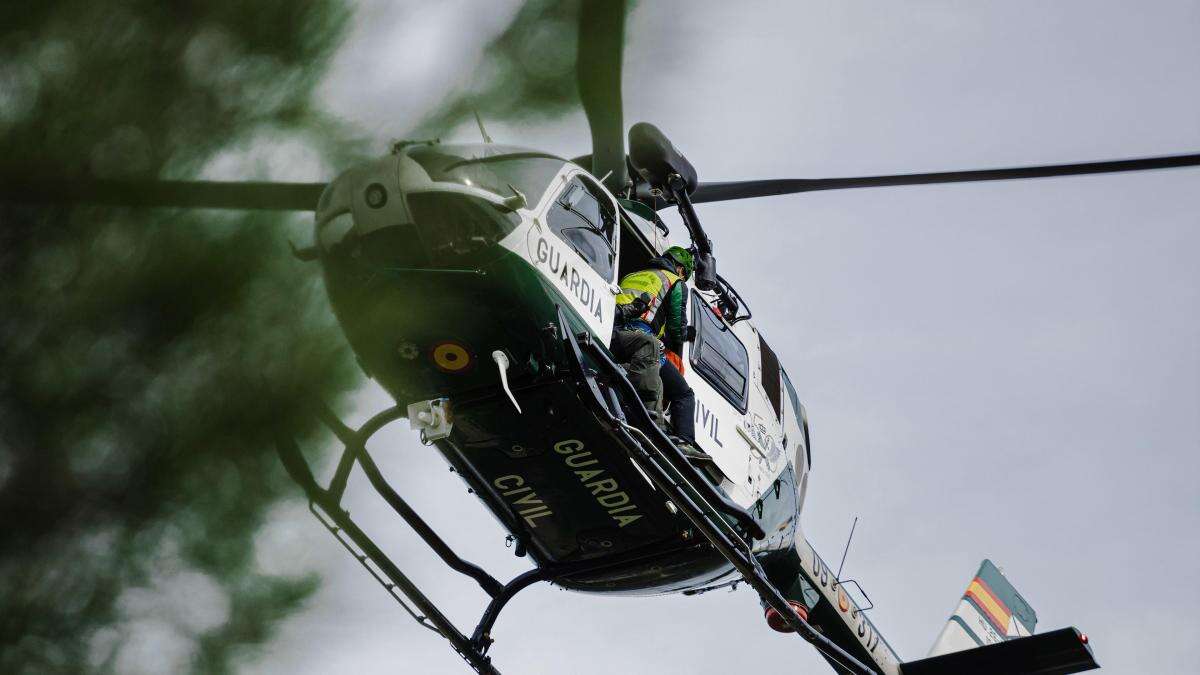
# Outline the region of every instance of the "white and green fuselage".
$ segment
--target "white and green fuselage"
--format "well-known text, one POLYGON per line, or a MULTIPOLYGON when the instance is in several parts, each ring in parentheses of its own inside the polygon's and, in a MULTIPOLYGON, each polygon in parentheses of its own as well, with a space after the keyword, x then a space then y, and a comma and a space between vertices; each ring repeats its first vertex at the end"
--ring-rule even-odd
MULTIPOLYGON (((613 333, 616 284, 622 275, 642 269, 668 246, 665 229, 648 208, 615 199, 592 175, 570 162, 543 153, 493 145, 453 146, 414 144, 352 170, 329 185, 318 207, 316 241, 331 303, 364 370, 402 405, 441 399, 451 412, 452 428, 433 443, 530 556, 563 588, 604 593, 663 593, 698 590, 734 580, 734 566, 692 532, 692 524, 664 497, 584 404, 559 335, 560 316, 573 333, 589 333, 594 344, 609 345, 613 333)), ((685 378, 695 393, 696 444, 713 458, 720 491, 752 516, 767 536, 752 542, 752 551, 773 584, 809 609, 809 621, 847 652, 887 674, 904 672, 897 655, 804 538, 799 523, 811 462, 805 411, 773 351, 751 320, 727 320, 713 296, 688 285, 688 320, 697 336, 682 347, 685 378)))

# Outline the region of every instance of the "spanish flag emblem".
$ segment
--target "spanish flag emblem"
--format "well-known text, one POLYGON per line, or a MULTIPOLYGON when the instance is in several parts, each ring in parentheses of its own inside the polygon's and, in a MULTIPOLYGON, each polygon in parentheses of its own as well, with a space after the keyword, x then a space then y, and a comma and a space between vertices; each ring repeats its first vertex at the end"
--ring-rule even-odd
POLYGON ((982 614, 987 618, 1000 635, 1007 635, 1011 617, 1011 611, 998 599, 996 595, 983 579, 977 576, 970 584, 964 596, 972 601, 980 609, 982 614))

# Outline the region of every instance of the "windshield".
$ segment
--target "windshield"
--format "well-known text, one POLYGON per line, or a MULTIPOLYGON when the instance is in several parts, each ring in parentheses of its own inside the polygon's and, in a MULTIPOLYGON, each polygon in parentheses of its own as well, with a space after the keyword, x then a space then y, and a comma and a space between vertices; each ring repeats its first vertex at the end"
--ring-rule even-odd
POLYGON ((415 147, 409 151, 409 156, 420 164, 435 182, 452 182, 480 188, 504 197, 513 195, 511 186, 524 194, 530 207, 535 206, 567 161, 549 154, 508 146, 490 145, 430 145, 415 147))

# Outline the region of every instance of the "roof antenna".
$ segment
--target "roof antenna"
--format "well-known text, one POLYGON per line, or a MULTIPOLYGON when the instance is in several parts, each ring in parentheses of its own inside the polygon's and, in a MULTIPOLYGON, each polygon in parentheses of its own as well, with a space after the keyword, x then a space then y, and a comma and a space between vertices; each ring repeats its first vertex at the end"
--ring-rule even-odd
POLYGON ((858 516, 855 516, 849 536, 846 543, 836 577, 837 581, 840 583, 841 575, 848 551, 856 526, 858 520, 858 516))
POLYGON ((489 144, 494 143, 492 139, 487 133, 481 118, 477 110, 473 110, 473 113, 483 140, 485 143, 489 144))

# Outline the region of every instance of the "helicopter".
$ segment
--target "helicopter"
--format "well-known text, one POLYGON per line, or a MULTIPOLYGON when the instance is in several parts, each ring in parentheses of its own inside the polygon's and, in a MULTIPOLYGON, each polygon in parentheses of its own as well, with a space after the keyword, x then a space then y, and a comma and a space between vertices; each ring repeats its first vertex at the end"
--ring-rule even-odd
MULTIPOLYGON (((710 553, 712 532, 722 543, 754 538, 756 525, 765 532, 777 522, 760 513, 758 499, 769 493, 798 518, 809 467, 803 408, 794 401, 784 369, 778 368, 780 385, 772 383, 772 369, 762 368, 768 353, 748 314, 746 302, 716 273, 715 254, 688 205, 742 193, 693 180, 681 154, 650 129, 638 127, 639 137, 630 141, 629 160, 607 161, 594 151, 594 160, 581 167, 555 157, 537 157, 534 151, 484 144, 467 148, 418 143, 396 148, 395 154, 330 185, 318 208, 319 228, 313 248, 299 253, 327 267, 331 297, 368 372, 395 393, 399 403, 422 403, 411 414, 407 407, 392 414, 419 422, 426 440, 448 454, 463 455, 453 462, 470 485, 488 487, 508 501, 487 504, 510 519, 520 547, 541 564, 551 560, 557 536, 589 560, 614 564, 605 575, 628 577, 635 567, 615 557, 625 543, 599 531, 584 539, 567 529, 544 529, 559 518, 576 527, 590 515, 621 535, 661 519, 671 525, 672 541, 687 555, 705 553, 715 567, 704 572, 709 586, 744 571, 710 553), (542 459, 588 463, 582 452, 599 453, 596 442, 574 429, 604 423, 608 414, 661 442, 628 397, 617 372, 602 362, 613 313, 603 288, 662 250, 655 208, 684 208, 704 270, 689 288, 698 341, 688 348, 689 379, 704 407, 697 409, 711 442, 700 439, 722 473, 718 491, 711 493, 667 447, 650 443, 649 460, 638 454, 643 441, 636 432, 608 420, 609 429, 590 433, 603 438, 624 430, 638 442, 607 456, 627 462, 622 469, 603 467, 618 487, 592 494, 609 483, 568 492, 594 464, 564 473, 568 481, 555 480, 546 467, 546 487, 516 469, 542 459), (747 349, 746 414, 728 412, 730 392, 707 379, 701 320, 714 320, 716 334, 730 334, 747 349), (354 251, 373 268, 421 298, 418 311, 393 296, 366 298, 354 251), (577 199, 595 201, 598 216, 595 229, 553 231, 550 214, 557 206, 579 206, 577 199), (500 269, 488 251, 508 256, 522 244, 509 236, 527 229, 521 263, 538 274, 523 282, 500 269), (519 437, 492 441, 485 434, 510 427, 573 432, 556 440, 519 437), (453 263, 436 266, 395 253, 390 247, 409 247, 415 240, 453 263), (489 474, 479 458, 484 450, 499 451, 495 458, 514 467, 508 474, 489 474), (550 331, 521 333, 509 340, 487 342, 488 331, 521 332, 523 323, 550 331), (413 326, 412 317, 428 314, 431 303, 437 314, 437 327, 413 326), (404 208, 414 225, 405 232, 393 231, 398 208, 404 208), (764 435, 753 444, 757 424, 739 436, 754 413, 763 418, 764 435), (593 382, 607 408, 584 408, 593 382), (544 342, 546 357, 530 359, 534 351, 517 346, 544 342), (697 513, 701 517, 687 547, 679 543, 697 513), (731 440, 745 444, 741 455, 722 453, 731 440), (685 485, 678 498, 662 480, 676 480, 685 485), (459 326, 454 334, 423 336, 420 332, 442 329, 459 326), (569 410, 546 402, 583 398, 569 410), (528 176, 555 169, 545 185, 528 176), (404 325, 412 334, 389 335, 388 326, 404 325), (634 165, 623 185, 620 180, 620 164, 634 165), (596 269, 607 255, 612 269, 605 275, 596 269), (543 389, 555 378, 566 378, 559 390, 543 389), (752 515, 747 521, 722 498, 752 515), (442 219, 445 212, 462 208, 454 220, 442 219), (506 284, 518 284, 516 291, 491 291, 506 284), (529 239, 540 221, 544 237, 529 239), (508 319, 513 310, 536 318, 508 319), (718 520, 734 520, 732 535, 718 520), (666 510, 652 512, 642 499, 666 510), (772 475, 781 455, 784 468, 772 475), (671 515, 667 502, 684 513, 671 515), (526 308, 535 297, 542 307, 526 308), (684 495, 697 507, 690 512, 684 495), (632 495, 631 484, 643 489, 632 495)), ((560 577, 546 576, 563 586, 609 592, 618 581, 581 569, 560 577)), ((808 609, 810 621, 847 652, 854 643, 831 636, 834 624, 821 619, 818 608, 835 606, 822 596, 808 609)), ((366 431, 342 431, 356 451, 347 459, 369 473, 365 451, 357 450, 366 431)), ((673 586, 643 586, 636 590, 678 590, 700 587, 680 569, 673 586)), ((297 201, 317 203, 316 188, 301 187, 297 201)), ((198 195, 203 186, 179 186, 183 195, 198 195)), ((784 188, 765 184, 746 192, 784 188)), ((256 194, 283 194, 272 187, 256 194)), ((139 187, 137 196, 154 194, 139 187)), ((1153 168, 1141 163, 1126 168, 1153 168)), ((313 500, 320 509, 328 500, 313 500)))

